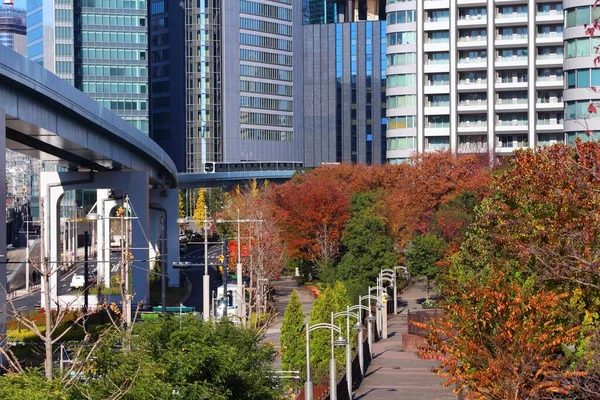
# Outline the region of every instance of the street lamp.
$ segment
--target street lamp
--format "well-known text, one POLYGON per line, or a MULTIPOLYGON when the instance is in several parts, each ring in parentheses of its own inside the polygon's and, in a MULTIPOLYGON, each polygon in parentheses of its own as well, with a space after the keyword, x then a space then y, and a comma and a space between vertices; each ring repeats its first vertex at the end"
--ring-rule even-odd
MULTIPOLYGON (((307 377, 305 385, 305 400, 313 400, 313 386, 310 374, 310 332, 319 329, 331 329, 331 349, 330 372, 330 399, 337 399, 336 392, 336 367, 334 346, 341 346, 346 345, 346 342, 341 335, 342 333, 340 328, 332 323, 331 324, 325 323, 319 323, 312 326, 306 323, 306 352, 307 370, 306 368, 307 377), (334 340, 334 332, 339 335, 337 340, 334 340)), ((333 311, 332 313, 332 320, 333 318, 333 311)))
MULTIPOLYGON (((366 311, 370 314, 370 309, 365 306, 361 304, 356 305, 352 306, 347 311, 356 311, 358 318, 357 324, 352 327, 358 331, 358 347, 359 363, 361 372, 361 376, 364 377, 364 357, 363 334, 364 326, 362 320, 362 311, 366 311)), ((369 317, 366 317, 370 327, 369 317)), ((369 346, 371 345, 369 342, 369 346)))
MULTIPOLYGON (((368 338, 369 350, 372 358, 373 354, 372 348, 373 342, 372 332, 373 332, 372 326, 373 322, 377 322, 377 318, 372 315, 371 304, 371 300, 374 300, 378 304, 379 299, 375 296, 368 294, 369 295, 359 296, 359 303, 362 307, 362 303, 364 300, 368 300, 368 311, 369 315, 366 319, 368 324, 368 338)), ((377 313, 379 309, 377 307, 376 311, 377 313)))
MULTIPOLYGON (((352 391, 353 387, 352 370, 351 344, 350 325, 350 317, 356 318, 357 324, 352 327, 362 332, 362 325, 359 324, 360 317, 359 316, 359 312, 355 313, 351 312, 349 306, 347 306, 346 311, 333 314, 333 319, 334 319, 340 316, 345 316, 346 318, 347 339, 346 350, 346 378, 349 396, 352 400, 352 391)), ((359 348, 362 344, 362 340, 361 342, 359 338, 359 348)))
POLYGON ((385 270, 381 270, 380 275, 381 281, 385 280, 389 282, 390 286, 393 290, 394 311, 394 315, 397 315, 397 279, 395 271, 394 271, 390 269, 383 269, 385 270))

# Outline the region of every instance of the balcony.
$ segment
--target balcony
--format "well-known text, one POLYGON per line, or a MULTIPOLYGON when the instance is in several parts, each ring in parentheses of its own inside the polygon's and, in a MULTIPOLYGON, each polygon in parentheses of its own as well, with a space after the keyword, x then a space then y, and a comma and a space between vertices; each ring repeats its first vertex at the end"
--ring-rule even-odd
POLYGON ((475 16, 468 15, 458 18, 457 23, 457 28, 470 27, 487 27, 487 15, 480 14, 475 16))
POLYGON ((445 94, 449 93, 450 90, 449 85, 449 81, 439 81, 431 82, 433 81, 429 81, 425 84, 424 89, 424 94, 445 94))
POLYGON ((522 68, 527 67, 528 63, 528 56, 512 56, 510 57, 497 57, 495 63, 495 67, 498 69, 507 69, 522 68))
POLYGON ((464 100, 458 102, 457 108, 457 112, 460 113, 485 112, 487 112, 487 100, 464 100))
POLYGON ((509 14, 497 14, 495 18, 495 26, 526 26, 528 21, 528 13, 511 13, 509 14))
POLYGON ((562 23, 564 19, 564 15, 562 11, 556 10, 552 10, 548 12, 538 12, 536 16, 536 23, 562 23))
POLYGON ((457 41, 457 48, 460 49, 487 48, 487 36, 466 36, 464 37, 459 37, 457 41))
POLYGON ((538 33, 536 36, 536 44, 539 45, 546 44, 563 45, 563 36, 562 32, 550 32, 548 33, 538 33))
POLYGON ((450 64, 449 65, 449 60, 427 60, 427 61, 424 66, 424 72, 427 73, 445 73, 449 72, 450 64))
POLYGON ((424 51, 427 52, 436 52, 449 51, 450 46, 449 45, 449 39, 426 39, 425 43, 424 44, 424 51))
POLYGON ((510 99, 497 99, 495 103, 495 110, 498 111, 528 111, 528 98, 512 98, 510 99))
POLYGON ((548 119, 540 120, 538 118, 536 125, 536 131, 539 132, 549 133, 556 132, 563 132, 563 120, 552 119, 548 119))
POLYGON ((429 20, 424 22, 424 26, 423 27, 425 31, 431 31, 448 30, 450 26, 450 22, 448 18, 444 20, 440 19, 438 20, 429 20))
POLYGON ((445 102, 447 103, 426 103, 424 109, 424 114, 427 115, 449 115, 450 111, 449 102, 445 102))
POLYGON ((528 121, 520 120, 497 120, 495 127, 496 132, 505 132, 509 133, 518 132, 528 132, 528 121))
POLYGON ((562 67, 564 58, 563 54, 538 54, 536 58, 536 67, 562 67))
POLYGON ((499 48, 515 47, 522 46, 527 46, 528 42, 528 34, 514 34, 512 35, 497 35, 495 38, 495 46, 499 48))
POLYGON ((536 104, 536 110, 543 111, 564 111, 564 104, 562 99, 553 98, 551 99, 544 99, 538 98, 536 104))
POLYGON ((472 122, 468 121, 466 122, 459 122, 457 128, 457 133, 460 134, 483 133, 487 133, 487 122, 472 122))
POLYGON ((538 76, 536 80, 536 88, 543 89, 563 89, 564 83, 562 76, 538 76))
POLYGON ((487 90, 487 79, 481 78, 476 80, 464 79, 459 81, 456 89, 460 92, 479 92, 487 90))
POLYGON ((423 4, 424 9, 427 10, 444 9, 448 9, 449 7, 449 0, 425 0, 423 4))
POLYGON ((517 76, 512 78, 499 78, 496 80, 495 89, 499 91, 511 90, 524 89, 528 88, 528 80, 519 79, 517 76))
POLYGON ((456 0, 458 6, 486 6, 487 4, 487 0, 456 0))
POLYGON ((483 70, 487 69, 487 58, 480 57, 476 58, 464 58, 458 59, 457 68, 459 70, 483 70))
POLYGON ((468 143, 459 143, 457 148, 457 152, 461 154, 488 153, 488 146, 487 142, 470 142, 468 143))

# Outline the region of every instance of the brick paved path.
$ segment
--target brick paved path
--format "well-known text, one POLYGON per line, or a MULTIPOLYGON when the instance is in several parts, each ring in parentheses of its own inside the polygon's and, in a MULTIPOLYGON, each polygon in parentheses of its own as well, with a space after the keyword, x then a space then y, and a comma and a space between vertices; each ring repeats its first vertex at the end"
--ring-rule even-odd
POLYGON ((381 340, 373 345, 374 358, 368 369, 367 374, 359 389, 354 392, 354 400, 456 400, 457 396, 453 394, 451 389, 442 386, 443 379, 431 373, 431 369, 440 363, 436 361, 419 359, 416 353, 402 351, 402 333, 407 333, 406 310, 420 310, 421 306, 416 302, 426 296, 425 282, 419 281, 405 291, 401 296, 399 314, 388 318, 389 336, 387 340, 381 340))

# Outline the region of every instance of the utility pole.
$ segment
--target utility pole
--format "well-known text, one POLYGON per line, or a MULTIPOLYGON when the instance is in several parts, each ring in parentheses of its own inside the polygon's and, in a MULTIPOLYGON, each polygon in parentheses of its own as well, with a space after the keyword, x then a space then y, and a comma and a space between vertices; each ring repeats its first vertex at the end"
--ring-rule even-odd
POLYGON ((210 286, 210 278, 208 272, 208 237, 207 239, 208 231, 208 208, 205 204, 204 236, 204 265, 203 288, 203 320, 208 320, 210 315, 210 310, 211 306, 209 302, 210 300, 209 296, 210 286))
POLYGON ((30 263, 29 261, 30 257, 30 253, 29 232, 29 220, 27 220, 26 223, 26 258, 25 263, 26 269, 25 273, 26 277, 26 290, 27 294, 29 292, 30 284, 30 263))
POLYGON ((89 235, 87 230, 84 233, 84 313, 88 313, 88 308, 89 286, 89 280, 88 278, 89 274, 88 255, 89 235))
POLYGON ((223 253, 224 257, 223 262, 223 294, 225 302, 225 305, 223 313, 223 317, 226 318, 227 316, 228 299, 227 292, 228 265, 228 254, 227 239, 225 236, 223 239, 223 253))
POLYGON ((236 288, 238 303, 237 312, 237 316, 241 324, 243 325, 245 316, 243 311, 244 307, 243 306, 245 302, 245 298, 243 289, 242 278, 241 248, 240 218, 240 212, 238 208, 237 213, 237 263, 236 268, 237 288, 236 288))
POLYGON ((165 315, 166 313, 166 293, 167 285, 166 264, 163 256, 165 245, 164 246, 165 234, 165 229, 164 216, 160 216, 160 227, 159 250, 160 260, 159 260, 161 267, 161 298, 162 310, 165 315))

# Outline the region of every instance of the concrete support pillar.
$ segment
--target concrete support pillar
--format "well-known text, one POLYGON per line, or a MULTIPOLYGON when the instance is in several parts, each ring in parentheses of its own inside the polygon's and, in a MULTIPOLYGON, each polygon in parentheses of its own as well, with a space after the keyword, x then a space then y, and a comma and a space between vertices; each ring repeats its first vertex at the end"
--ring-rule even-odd
POLYGON ((164 217, 164 227, 162 247, 163 259, 167 267, 168 287, 179 287, 180 283, 179 269, 173 268, 173 263, 179 262, 179 227, 176 221, 178 217, 179 207, 178 189, 160 190, 150 190, 151 218, 151 230, 153 237, 151 240, 157 250, 160 248, 157 242, 161 234, 160 229, 160 216, 164 217))
POLYGON ((129 200, 130 204, 133 209, 133 217, 138 218, 130 221, 131 233, 130 250, 133 255, 134 262, 130 263, 132 284, 133 299, 132 312, 135 312, 135 307, 138 302, 143 301, 147 304, 149 300, 149 253, 148 249, 151 245, 148 240, 149 224, 149 199, 148 176, 147 172, 131 172, 127 173, 119 173, 126 182, 126 186, 123 189, 125 195, 129 196, 129 200))
MULTIPOLYGON (((6 302, 7 277, 6 272, 6 217, 6 211, 5 207, 0 207, 0 304, 4 305, 6 302)), ((5 165, 6 133, 6 122, 4 109, 0 109, 0 150, 0 165, 5 165)), ((6 341, 6 312, 0 312, 0 346, 5 347, 6 341)), ((6 173, 4 168, 0 172, 0 198, 5 199, 6 197, 6 173)), ((3 357, 0 362, 3 366, 5 363, 3 357)))
MULTIPOLYGON (((109 242, 107 238, 108 234, 105 222, 103 219, 99 218, 96 222, 96 246, 97 262, 97 281, 99 285, 103 283, 107 280, 110 282, 110 274, 106 275, 106 265, 110 265, 110 257, 106 258, 104 248, 108 246, 109 242)), ((105 217, 105 200, 108 196, 108 189, 97 189, 97 196, 96 213, 100 216, 105 217)), ((110 266, 108 270, 110 272, 110 266)))
MULTIPOLYGON (((65 191, 70 189, 65 189, 65 187, 71 181, 57 172, 40 172, 40 219, 42 216, 44 221, 42 235, 42 240, 44 240, 44 246, 45 254, 41 254, 41 257, 46 257, 48 271, 45 272, 50 274, 49 285, 51 287, 46 287, 45 280, 42 276, 41 295, 41 307, 55 309, 58 298, 58 275, 61 264, 60 253, 60 204, 65 191), (51 305, 46 305, 45 294, 49 290, 51 305)), ((75 177, 79 177, 78 173, 75 177)))
POLYGON ((179 193, 177 189, 171 189, 166 191, 166 197, 163 198, 162 204, 166 211, 166 216, 165 231, 166 235, 165 239, 167 272, 169 281, 168 282, 169 286, 174 287, 178 287, 180 284, 180 277, 179 270, 173 268, 173 264, 179 261, 179 227, 176 222, 179 214, 179 193))
POLYGON ((103 266, 104 272, 104 285, 106 289, 110 287, 112 265, 111 260, 111 227, 110 216, 113 209, 117 204, 115 200, 104 199, 104 208, 102 216, 102 223, 105 236, 104 237, 104 244, 103 248, 104 258, 105 262, 103 266))

